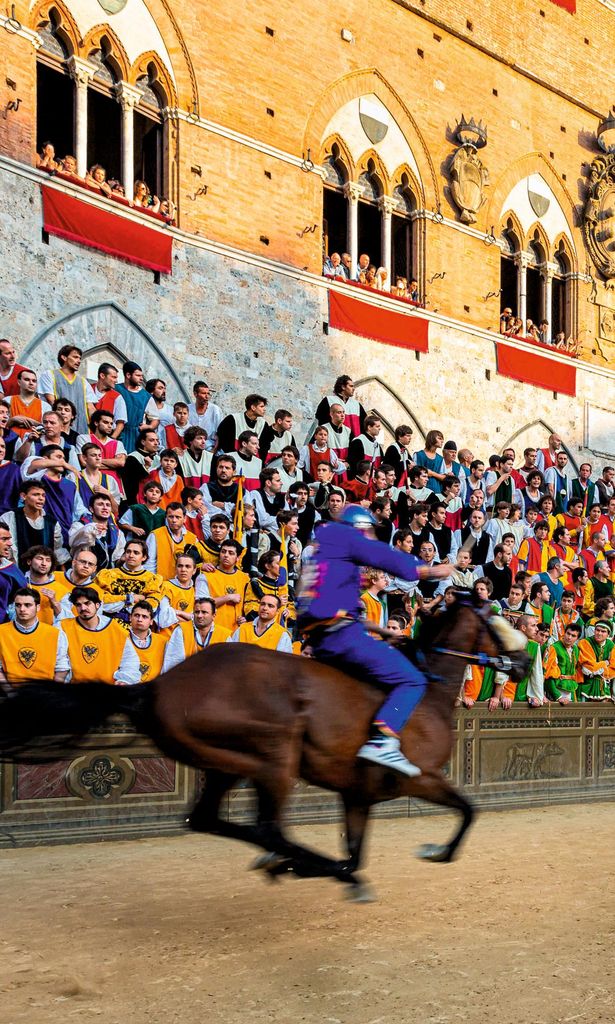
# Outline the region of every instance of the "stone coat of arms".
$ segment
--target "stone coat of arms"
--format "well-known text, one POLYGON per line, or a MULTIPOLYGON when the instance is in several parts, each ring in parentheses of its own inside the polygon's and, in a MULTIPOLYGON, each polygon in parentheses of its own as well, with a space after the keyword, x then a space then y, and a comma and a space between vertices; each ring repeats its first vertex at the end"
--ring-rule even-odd
POLYGON ((484 189, 489 183, 489 176, 488 171, 478 156, 476 147, 470 143, 466 143, 458 148, 453 155, 450 166, 451 184, 451 193, 454 201, 460 211, 460 219, 463 223, 470 224, 475 223, 477 219, 476 215, 486 200, 484 189))
POLYGON ((588 183, 588 193, 583 213, 583 229, 586 243, 593 262, 602 275, 607 279, 615 278, 615 152, 610 152, 595 158, 591 164, 588 183))

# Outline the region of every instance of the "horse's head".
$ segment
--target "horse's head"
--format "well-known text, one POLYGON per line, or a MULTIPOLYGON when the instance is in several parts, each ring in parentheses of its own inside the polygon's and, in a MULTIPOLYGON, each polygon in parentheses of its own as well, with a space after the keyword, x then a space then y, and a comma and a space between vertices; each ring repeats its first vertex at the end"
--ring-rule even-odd
POLYGON ((485 656, 492 667, 507 674, 512 680, 517 682, 524 678, 528 670, 530 660, 526 649, 527 643, 524 634, 512 627, 504 618, 494 613, 489 601, 483 601, 470 594, 460 592, 448 611, 434 621, 443 627, 431 639, 434 648, 445 647, 463 654, 485 656))

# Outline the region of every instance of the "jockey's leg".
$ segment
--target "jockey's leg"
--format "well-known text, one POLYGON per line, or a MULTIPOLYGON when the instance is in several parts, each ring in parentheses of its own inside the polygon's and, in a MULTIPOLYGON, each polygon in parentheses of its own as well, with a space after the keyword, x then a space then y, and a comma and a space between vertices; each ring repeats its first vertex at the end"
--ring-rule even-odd
POLYGON ((319 659, 335 663, 351 674, 355 671, 360 678, 366 678, 390 688, 390 693, 376 715, 372 738, 359 750, 358 757, 399 771, 409 776, 420 775, 420 769, 407 760, 400 750, 398 736, 425 692, 426 681, 419 669, 397 649, 371 637, 358 622, 327 634, 316 652, 319 659))

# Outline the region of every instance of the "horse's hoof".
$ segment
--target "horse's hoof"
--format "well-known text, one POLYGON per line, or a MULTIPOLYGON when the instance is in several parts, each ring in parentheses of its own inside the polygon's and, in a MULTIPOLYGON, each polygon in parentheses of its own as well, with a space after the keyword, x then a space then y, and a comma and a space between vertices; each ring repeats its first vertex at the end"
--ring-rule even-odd
POLYGON ((367 882, 360 882, 346 886, 344 892, 344 897, 348 902, 359 903, 369 903, 377 901, 377 897, 373 888, 367 882))
POLYGON ((450 862, 452 856, 448 846, 427 843, 422 845, 417 851, 416 855, 419 859, 443 863, 450 862))
POLYGON ((285 858, 278 854, 273 852, 265 853, 256 858, 250 865, 249 870, 256 870, 265 871, 269 873, 278 865, 283 862, 285 858))

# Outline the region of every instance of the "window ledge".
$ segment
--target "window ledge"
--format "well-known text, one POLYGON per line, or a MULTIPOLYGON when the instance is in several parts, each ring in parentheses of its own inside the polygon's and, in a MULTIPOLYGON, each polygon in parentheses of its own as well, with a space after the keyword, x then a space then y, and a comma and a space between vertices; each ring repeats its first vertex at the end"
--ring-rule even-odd
MULTIPOLYGON (((348 284, 339 283, 315 273, 273 260, 263 256, 184 231, 172 225, 152 223, 152 217, 137 209, 118 204, 114 208, 118 216, 129 218, 141 223, 147 222, 155 230, 160 229, 172 234, 177 241, 239 262, 247 266, 258 267, 294 280, 303 282, 323 291, 346 289, 348 284)), ((380 307, 427 319, 442 326, 494 344, 498 342, 535 354, 538 346, 522 338, 511 338, 500 334, 498 330, 490 330, 423 308, 419 308, 387 293, 360 288, 361 300, 380 307)), ((52 187, 64 190, 108 211, 110 201, 71 183, 51 176, 29 165, 0 154, 0 168, 36 183, 46 182, 52 187)), ((583 371, 600 375, 604 378, 615 380, 615 369, 577 357, 573 360, 583 371)), ((550 358, 567 363, 573 357, 548 345, 550 358)))
POLYGON ((139 219, 144 218, 150 222, 154 220, 162 227, 174 226, 173 218, 167 217, 162 214, 140 207, 135 207, 127 198, 120 196, 107 196, 99 190, 89 185, 79 178, 59 171, 51 171, 44 168, 33 168, 34 172, 49 184, 59 183, 74 195, 87 201, 95 197, 104 209, 111 209, 115 212, 119 212, 118 207, 135 214, 139 219))

